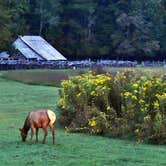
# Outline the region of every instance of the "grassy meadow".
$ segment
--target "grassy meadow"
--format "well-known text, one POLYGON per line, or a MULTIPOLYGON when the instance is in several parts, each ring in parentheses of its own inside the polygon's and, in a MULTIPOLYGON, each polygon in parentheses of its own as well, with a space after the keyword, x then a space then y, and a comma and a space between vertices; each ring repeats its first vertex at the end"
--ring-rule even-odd
MULTIPOLYGON (((26 143, 21 142, 20 134, 18 128, 22 127, 23 123, 28 112, 35 109, 42 108, 49 108, 54 110, 58 115, 59 111, 55 105, 58 99, 59 88, 53 85, 57 83, 55 75, 56 75, 62 71, 46 70, 43 71, 39 70, 32 71, 16 71, 0 72, 0 124, 0 166, 17 166, 19 165, 44 166, 48 165, 73 166, 81 165, 86 166, 155 166, 166 166, 166 146, 138 144, 134 141, 126 140, 112 139, 98 136, 94 136, 79 134, 66 133, 62 127, 58 124, 56 126, 56 144, 52 146, 52 141, 51 132, 48 133, 46 145, 44 145, 40 142, 43 138, 43 131, 39 130, 39 144, 30 144, 28 136, 26 143), (19 76, 18 72, 25 73, 19 76), (50 72, 52 77, 47 76, 50 72), (29 76, 28 73, 34 73, 29 76), (42 86, 44 85, 51 85, 49 86, 42 86), (41 81, 45 80, 45 82, 41 81)), ((62 73, 66 75, 75 74, 73 71, 63 71, 62 73)), ((60 77, 59 80, 64 79, 60 77)))

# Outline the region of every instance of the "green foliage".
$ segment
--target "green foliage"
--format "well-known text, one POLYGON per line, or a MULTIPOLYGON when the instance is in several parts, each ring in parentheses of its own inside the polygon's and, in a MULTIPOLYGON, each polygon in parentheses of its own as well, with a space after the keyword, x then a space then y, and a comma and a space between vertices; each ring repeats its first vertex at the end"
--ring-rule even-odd
POLYGON ((28 9, 28 5, 26 1, 27 0, 23 0, 17 1, 19 0, 6 1, 2 1, 0 0, 0 31, 1 29, 0 38, 0 50, 9 49, 8 47, 11 46, 11 42, 14 40, 12 39, 17 37, 16 36, 25 32, 26 30, 25 21, 24 16, 28 9))
POLYGON ((10 16, 8 11, 6 11, 6 8, 4 8, 3 4, 4 6, 3 2, 0 1, 0 31, 1 29, 0 38, 0 50, 5 49, 5 48, 8 44, 9 40, 11 40, 11 33, 9 28, 10 22, 10 16))
POLYGON ((62 82, 62 88, 60 92, 61 97, 59 101, 59 108, 62 110, 61 115, 61 121, 68 131, 72 131, 76 132, 80 131, 95 134, 117 136, 135 135, 139 141, 151 141, 155 143, 161 143, 165 144, 166 132, 166 102, 166 84, 162 76, 147 77, 133 71, 127 71, 125 72, 117 73, 114 75, 107 75, 105 74, 95 75, 91 73, 81 75, 81 76, 72 77, 68 80, 62 82))
POLYGON ((133 55, 131 54, 138 55, 142 54, 147 55, 153 55, 154 52, 159 50, 160 48, 159 41, 155 40, 153 40, 153 37, 151 27, 152 26, 150 22, 148 22, 144 19, 142 15, 130 16, 125 13, 122 13, 116 20, 117 27, 118 27, 114 34, 113 33, 112 38, 114 45, 115 49, 116 48, 115 52, 118 54, 123 55, 133 55))
POLYGON ((30 0, 28 4, 29 8, 29 12, 27 14, 26 18, 29 24, 29 30, 31 33, 35 33, 39 35, 45 34, 46 36, 48 31, 48 30, 55 27, 58 22, 59 18, 59 12, 61 9, 60 5, 59 4, 59 0, 46 0, 48 1, 42 0, 39 1, 35 0, 30 0), (35 19, 32 19, 33 18, 35 19))
POLYGON ((0 50, 7 49, 9 45, 19 35, 40 35, 44 37, 54 46, 58 48, 67 58, 76 59, 92 58, 96 59, 103 58, 114 58, 119 57, 128 58, 143 59, 146 55, 149 59, 152 55, 156 57, 161 55, 164 59, 166 51, 165 46, 166 45, 165 40, 166 33, 165 28, 166 13, 164 0, 150 0, 146 3, 142 0, 125 1, 123 0, 112 1, 106 0, 72 0, 69 2, 65 0, 22 0, 4 1, 0 0, 0 27, 1 31, 0 36, 0 50))

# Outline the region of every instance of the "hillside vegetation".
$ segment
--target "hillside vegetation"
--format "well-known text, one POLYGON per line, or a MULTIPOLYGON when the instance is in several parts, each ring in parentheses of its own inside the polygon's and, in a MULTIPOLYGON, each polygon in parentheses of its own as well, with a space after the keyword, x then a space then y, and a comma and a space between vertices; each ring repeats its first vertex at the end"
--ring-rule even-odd
POLYGON ((166 33, 165 29, 166 11, 166 4, 165 0, 150 0, 146 1, 142 0, 88 0, 39 0, 16 0, 8 1, 0 0, 0 27, 1 31, 0 38, 0 50, 8 50, 12 53, 13 49, 9 49, 9 47, 13 41, 17 38, 17 35, 40 35, 45 38, 63 54, 69 59, 81 59, 90 58, 94 59, 109 58, 137 59, 141 60, 146 59, 164 59, 166 54, 166 33))

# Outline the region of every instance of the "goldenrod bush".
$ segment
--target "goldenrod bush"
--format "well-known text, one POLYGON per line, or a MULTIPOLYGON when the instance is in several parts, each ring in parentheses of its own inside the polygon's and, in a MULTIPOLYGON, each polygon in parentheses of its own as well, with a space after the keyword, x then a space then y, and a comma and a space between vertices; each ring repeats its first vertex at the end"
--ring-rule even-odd
POLYGON ((102 135, 111 136, 122 137, 132 135, 136 137, 139 142, 146 141, 150 141, 156 143, 166 143, 166 82, 164 76, 158 76, 148 77, 138 73, 134 71, 126 71, 124 72, 118 72, 114 75, 110 74, 100 74, 96 75, 91 72, 78 76, 72 77, 68 80, 62 81, 62 87, 60 91, 60 99, 58 105, 61 110, 60 120, 66 128, 67 131, 76 132, 84 132, 94 134, 98 134, 102 135))

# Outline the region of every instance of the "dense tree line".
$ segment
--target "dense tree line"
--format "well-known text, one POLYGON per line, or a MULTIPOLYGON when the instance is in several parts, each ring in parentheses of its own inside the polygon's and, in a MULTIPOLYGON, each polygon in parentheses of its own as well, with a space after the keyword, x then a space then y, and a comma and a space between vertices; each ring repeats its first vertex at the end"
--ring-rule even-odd
POLYGON ((68 58, 73 59, 81 59, 90 58, 94 59, 105 58, 121 58, 136 59, 153 58, 164 59, 166 54, 166 0, 150 0, 146 1, 142 0, 69 0, 7 0, 0 0, 0 50, 6 50, 15 38, 19 35, 40 35, 44 37, 68 58))

